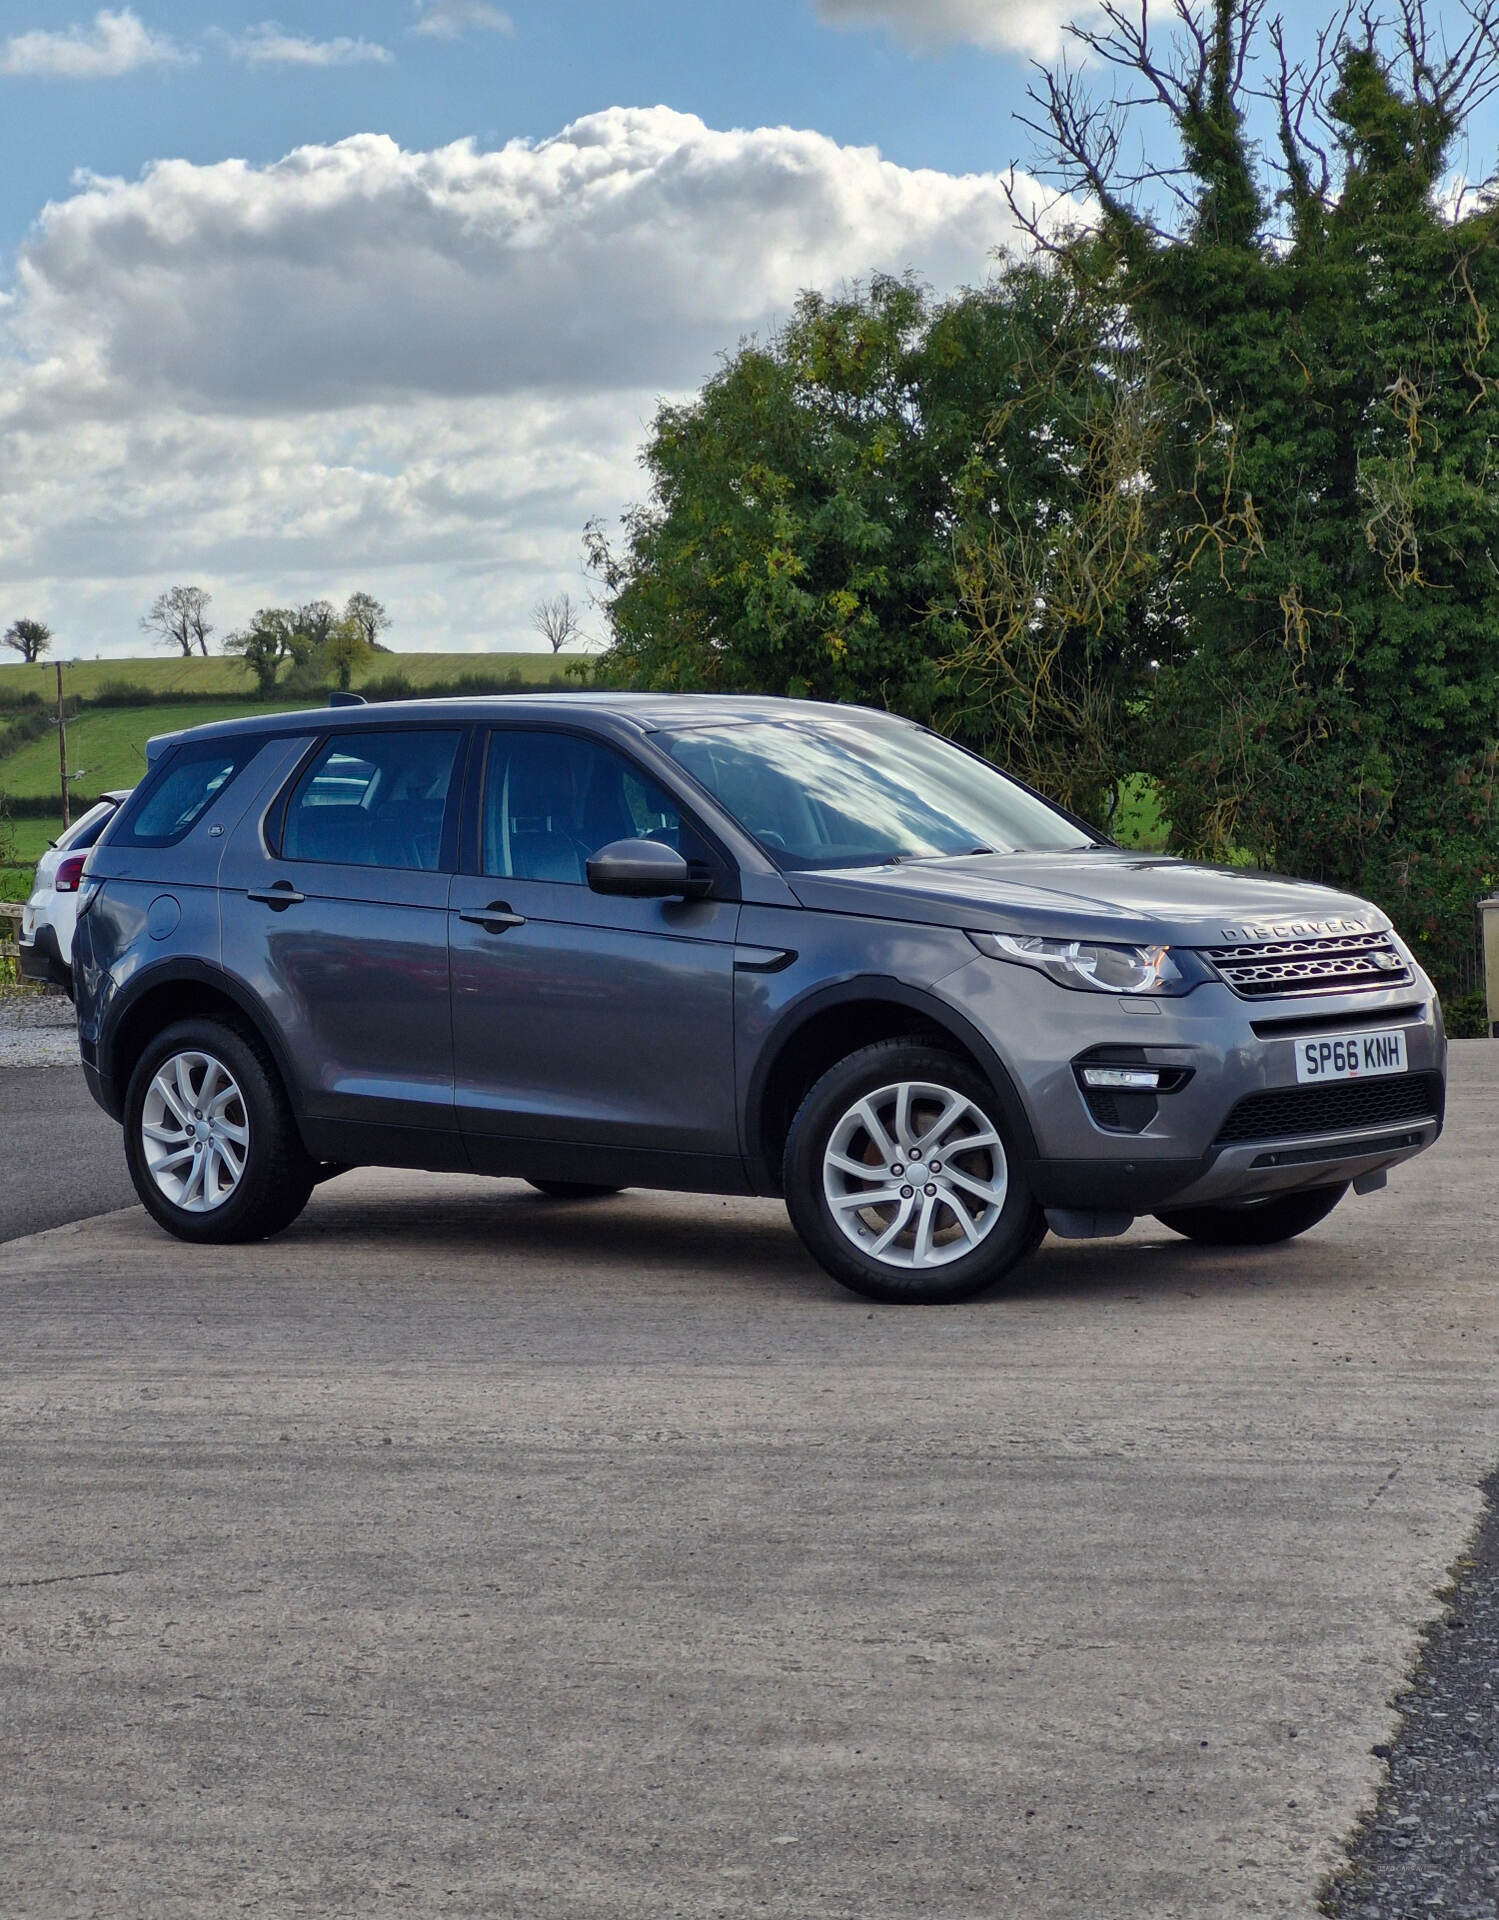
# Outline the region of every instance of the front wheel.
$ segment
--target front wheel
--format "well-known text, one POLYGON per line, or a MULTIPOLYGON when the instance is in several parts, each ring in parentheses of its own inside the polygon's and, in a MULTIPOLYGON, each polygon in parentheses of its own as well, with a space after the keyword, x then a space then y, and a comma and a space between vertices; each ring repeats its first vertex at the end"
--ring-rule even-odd
POLYGON ((966 1300, 993 1285, 1036 1246, 1039 1212, 1020 1172, 993 1090, 967 1062, 923 1042, 911 1039, 875 1043, 832 1067, 811 1089, 794 1118, 785 1149, 784 1185, 791 1221, 811 1253, 836 1280, 865 1297, 891 1303, 940 1304, 966 1300))
POLYGON ((1162 1225, 1201 1244, 1220 1246, 1263 1246, 1284 1242, 1310 1229, 1328 1215, 1347 1193, 1346 1183, 1231 1205, 1186 1208, 1155 1215, 1162 1225))
POLYGON ((147 1046, 131 1075, 125 1102, 124 1127, 127 1164, 138 1195, 151 1216, 172 1235, 189 1242, 227 1244, 264 1239, 288 1226, 307 1204, 317 1173, 300 1142, 282 1084, 259 1046, 239 1030, 209 1018, 174 1023, 147 1046))

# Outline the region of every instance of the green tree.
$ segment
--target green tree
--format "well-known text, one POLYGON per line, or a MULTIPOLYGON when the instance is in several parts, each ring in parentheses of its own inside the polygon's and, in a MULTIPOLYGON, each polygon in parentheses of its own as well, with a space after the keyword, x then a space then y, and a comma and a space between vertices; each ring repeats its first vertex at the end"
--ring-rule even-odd
POLYGON ((357 591, 348 597, 343 612, 343 621, 358 628, 369 648, 374 651, 388 651, 380 642, 380 635, 392 625, 391 617, 384 605, 367 592, 357 591))
MULTIPOLYGON (((928 358, 976 368, 982 381, 951 410, 955 448, 966 447, 949 547, 958 623, 945 664, 954 688, 950 728, 1040 789, 1103 824, 1113 812, 1123 778, 1138 764, 1140 714, 1147 699, 1161 616, 1162 546, 1157 506, 1145 479, 1170 420, 1173 384, 1141 349, 1117 303, 1080 254, 1060 265, 1041 258, 1011 262, 986 297, 964 296, 939 315, 928 343, 928 358), (948 335, 971 330, 977 322, 990 334, 989 352, 948 355, 948 335)), ((928 395, 929 433, 942 418, 928 395)))
POLYGON ((224 642, 224 652, 239 656, 255 677, 261 697, 269 697, 274 691, 283 663, 290 661, 296 663, 306 659, 309 649, 296 611, 282 608, 264 608, 257 611, 247 628, 230 634, 224 642))
POLYGON ((1044 259, 1010 262, 991 284, 934 305, 911 282, 885 279, 839 301, 808 294, 769 344, 744 347, 690 405, 662 409, 645 455, 652 497, 628 517, 620 546, 589 530, 613 638, 596 671, 601 678, 668 687, 719 687, 882 704, 940 725, 1081 811, 1106 818, 1121 777, 1133 770, 1132 730, 1151 655, 1147 615, 1156 563, 1148 517, 1132 485, 1161 407, 1127 351, 1116 303, 1044 259))
POLYGON ((613 641, 596 668, 600 677, 656 686, 755 690, 835 699, 886 698, 911 710, 930 713, 936 693, 935 659, 946 643, 930 631, 932 599, 950 587, 942 548, 920 499, 925 474, 917 453, 916 357, 927 315, 922 293, 904 281, 880 280, 864 295, 836 301, 804 296, 788 326, 767 344, 742 348, 693 403, 661 409, 644 456, 652 498, 627 516, 623 545, 614 548, 597 524, 589 530, 590 558, 604 588, 613 641))
POLYGON ((3 636, 3 645, 20 654, 26 663, 34 663, 50 650, 54 636, 50 628, 42 622, 27 618, 21 618, 12 623, 3 636))
POLYGON ((339 615, 333 604, 324 597, 301 604, 296 613, 296 628, 301 637, 305 655, 311 655, 325 645, 338 623, 339 615))
POLYGON ((1499 352, 1489 338, 1499 290, 1499 210, 1487 196, 1458 211, 1446 200, 1446 174, 1469 112, 1497 83, 1494 10, 1480 6, 1442 43, 1410 0, 1387 29, 1368 14, 1324 35, 1319 57, 1296 67, 1252 0, 1217 0, 1202 16, 1180 7, 1174 38, 1112 8, 1088 42, 1094 71, 1114 69, 1130 102, 1143 90, 1168 116, 1180 145, 1180 172, 1144 186, 1123 174, 1121 133, 1136 105, 1098 106, 1061 70, 1040 89, 1041 118, 1063 184, 1091 192, 1101 212, 1095 232, 1064 247, 1064 269, 1108 288, 1156 364, 1172 369, 1176 394, 1148 468, 1164 556, 1154 640, 1161 663, 1143 751, 1185 850, 1254 859, 1371 894, 1391 909, 1441 982, 1457 980, 1472 946, 1472 901, 1499 868, 1495 807, 1499 727, 1499 498, 1491 451, 1499 441, 1499 352), (1255 99, 1268 92, 1278 141, 1266 155, 1253 127, 1255 99))
POLYGON ((339 687, 346 691, 350 688, 353 673, 366 665, 372 656, 372 648, 361 625, 356 621, 342 619, 337 621, 316 652, 315 661, 319 669, 335 678, 339 687))

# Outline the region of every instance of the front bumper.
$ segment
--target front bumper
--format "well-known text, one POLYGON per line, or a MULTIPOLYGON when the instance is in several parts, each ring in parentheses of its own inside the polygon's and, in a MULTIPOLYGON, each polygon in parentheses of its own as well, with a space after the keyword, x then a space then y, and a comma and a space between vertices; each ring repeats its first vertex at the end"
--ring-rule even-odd
POLYGON ((1072 991, 1023 966, 980 958, 939 983, 938 990, 988 1036, 1011 1073, 1032 1127, 1036 1151, 1025 1172, 1044 1207, 1138 1215, 1173 1207, 1230 1202, 1351 1181, 1409 1159, 1436 1141, 1442 1126, 1446 1048, 1436 995, 1423 975, 1408 986, 1247 1002, 1219 983, 1206 983, 1180 999, 1137 1000, 1072 991), (1351 1102, 1348 1124, 1332 1124, 1327 1112, 1296 1114, 1311 1102, 1270 1098, 1258 1105, 1269 1118, 1244 1137, 1240 1103, 1254 1095, 1297 1094, 1295 1039, 1389 1026, 1404 1032, 1408 1067, 1391 1099, 1351 1102), (1079 1085, 1074 1063, 1088 1053, 1178 1070, 1186 1081, 1131 1116, 1135 1131, 1102 1125, 1079 1085))

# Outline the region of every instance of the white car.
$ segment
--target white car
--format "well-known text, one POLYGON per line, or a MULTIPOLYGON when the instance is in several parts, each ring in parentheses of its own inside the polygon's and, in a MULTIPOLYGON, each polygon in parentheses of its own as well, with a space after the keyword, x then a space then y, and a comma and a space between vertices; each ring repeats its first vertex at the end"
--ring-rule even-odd
POLYGON ((19 946, 20 970, 23 977, 60 986, 73 997, 72 955, 78 888, 86 856, 131 790, 111 790, 76 820, 49 848, 37 865, 32 892, 23 909, 19 946))

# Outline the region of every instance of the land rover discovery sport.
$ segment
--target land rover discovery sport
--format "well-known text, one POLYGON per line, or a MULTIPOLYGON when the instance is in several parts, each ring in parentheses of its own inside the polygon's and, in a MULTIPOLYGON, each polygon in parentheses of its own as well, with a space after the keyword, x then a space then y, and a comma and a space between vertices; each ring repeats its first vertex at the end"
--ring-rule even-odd
POLYGON ((889 1301, 955 1301, 994 1283, 1044 1236, 1116 1234, 1142 1214, 1202 1242, 1267 1243, 1290 1238, 1436 1140, 1443 1118, 1444 1040, 1435 992, 1382 911, 1322 885, 1124 851, 976 757, 909 721, 849 707, 757 698, 581 694, 350 706, 209 725, 152 743, 149 771, 91 853, 79 897, 74 960, 82 1061, 95 1098, 122 1123, 130 1172, 144 1205, 169 1232, 193 1241, 251 1240, 287 1227, 329 1173, 367 1163, 518 1176, 558 1199, 638 1186, 783 1196, 799 1234, 828 1272, 857 1292, 889 1301))

